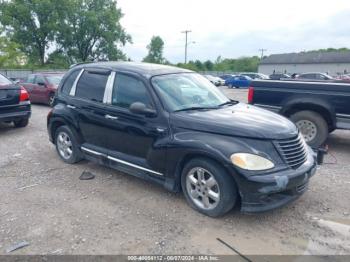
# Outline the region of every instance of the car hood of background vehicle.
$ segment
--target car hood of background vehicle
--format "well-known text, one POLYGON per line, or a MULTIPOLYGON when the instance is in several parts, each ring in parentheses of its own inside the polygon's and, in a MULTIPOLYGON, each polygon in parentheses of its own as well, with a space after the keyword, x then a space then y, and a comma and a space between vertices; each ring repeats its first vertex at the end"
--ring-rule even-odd
POLYGON ((231 106, 224 106, 223 108, 210 110, 196 110, 177 112, 173 113, 171 117, 171 122, 172 126, 176 127, 225 135, 239 136, 244 137, 266 139, 282 139, 289 138, 298 134, 298 131, 295 125, 288 119, 275 113, 253 106, 242 103, 231 106))

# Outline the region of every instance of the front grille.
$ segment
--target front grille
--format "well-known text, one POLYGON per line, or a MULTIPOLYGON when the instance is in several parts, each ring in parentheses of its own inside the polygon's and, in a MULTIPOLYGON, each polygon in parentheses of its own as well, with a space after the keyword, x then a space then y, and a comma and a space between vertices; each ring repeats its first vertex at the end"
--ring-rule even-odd
POLYGON ((307 151, 305 143, 300 134, 298 134, 298 136, 288 139, 278 140, 276 143, 278 149, 282 156, 285 161, 291 168, 296 169, 302 165, 303 164, 304 164, 307 158, 307 151))
POLYGON ((303 184, 296 187, 296 191, 299 193, 300 193, 306 190, 308 185, 307 181, 306 183, 303 184))

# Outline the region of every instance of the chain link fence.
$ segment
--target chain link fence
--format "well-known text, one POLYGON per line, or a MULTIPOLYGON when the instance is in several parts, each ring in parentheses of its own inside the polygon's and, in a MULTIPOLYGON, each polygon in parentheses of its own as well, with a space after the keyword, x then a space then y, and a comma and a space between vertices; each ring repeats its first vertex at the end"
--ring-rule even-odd
POLYGON ((58 72, 63 73, 67 71, 66 69, 61 69, 43 70, 24 69, 0 69, 0 74, 1 74, 11 79, 25 79, 31 74, 41 72, 47 72, 45 73, 52 72, 58 72))

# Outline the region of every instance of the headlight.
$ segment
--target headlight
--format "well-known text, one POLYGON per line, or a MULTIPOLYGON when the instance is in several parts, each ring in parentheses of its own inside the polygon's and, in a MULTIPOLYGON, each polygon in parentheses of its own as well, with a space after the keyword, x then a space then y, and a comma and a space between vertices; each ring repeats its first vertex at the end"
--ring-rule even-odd
POLYGON ((272 169, 275 165, 271 161, 263 157, 257 155, 246 153, 236 153, 231 155, 231 160, 233 164, 243 169, 248 170, 254 171, 272 169))

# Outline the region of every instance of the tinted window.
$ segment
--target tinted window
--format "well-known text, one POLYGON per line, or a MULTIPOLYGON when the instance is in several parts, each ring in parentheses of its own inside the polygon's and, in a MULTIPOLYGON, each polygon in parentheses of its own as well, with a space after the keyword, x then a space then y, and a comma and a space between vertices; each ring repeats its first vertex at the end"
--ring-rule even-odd
POLYGON ((35 79, 35 83, 34 81, 35 84, 44 83, 46 82, 44 78, 45 77, 40 76, 36 76, 35 79))
POLYGON ((35 75, 29 75, 26 82, 29 83, 34 83, 35 75))
POLYGON ((66 79, 63 86, 62 87, 62 93, 69 95, 67 94, 69 94, 74 83, 77 77, 80 72, 80 70, 75 70, 77 71, 73 71, 66 79))
POLYGON ((151 108, 151 101, 147 92, 146 88, 143 83, 139 80, 133 77, 121 74, 117 74, 113 89, 112 104, 121 107, 125 108, 129 108, 131 104, 135 102, 139 102, 144 103, 147 107, 151 108))
POLYGON ((82 75, 78 82, 76 89, 76 93, 75 96, 81 98, 97 102, 103 102, 103 100, 105 88, 109 75, 92 73, 85 71, 82 75))
POLYGON ((46 78, 50 84, 52 84, 58 86, 62 78, 62 75, 48 75, 50 76, 46 76, 46 78))

